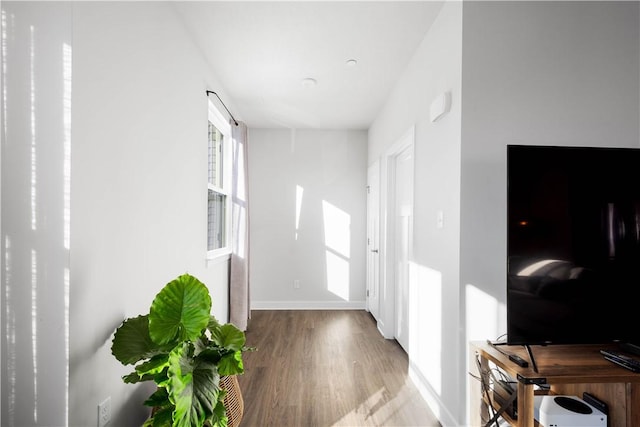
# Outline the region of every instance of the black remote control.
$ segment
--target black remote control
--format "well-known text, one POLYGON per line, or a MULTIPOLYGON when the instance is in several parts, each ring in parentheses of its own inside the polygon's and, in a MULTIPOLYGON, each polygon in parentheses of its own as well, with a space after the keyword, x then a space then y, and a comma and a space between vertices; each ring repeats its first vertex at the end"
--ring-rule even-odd
POLYGON ((639 361, 624 354, 616 351, 608 350, 600 350, 601 354, 608 360, 620 366, 630 370, 637 373, 640 372, 640 361, 639 361))
POLYGON ((520 356, 512 354, 509 354, 509 359, 520 366, 521 367, 525 368, 528 367, 528 362, 520 357, 520 356))

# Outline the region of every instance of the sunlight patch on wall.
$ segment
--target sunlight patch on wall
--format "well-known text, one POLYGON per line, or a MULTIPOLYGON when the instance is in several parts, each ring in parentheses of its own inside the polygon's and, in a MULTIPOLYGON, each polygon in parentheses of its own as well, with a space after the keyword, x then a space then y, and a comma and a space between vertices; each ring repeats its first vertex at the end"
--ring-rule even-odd
POLYGON ((299 235, 299 231, 301 211, 302 204, 304 192, 304 188, 299 185, 296 185, 296 201, 295 224, 295 240, 298 240, 299 235))
POLYGON ((63 189, 64 211, 63 215, 64 223, 64 248, 70 250, 70 198, 71 152, 71 93, 72 71, 72 51, 71 46, 67 44, 63 44, 63 127, 64 125, 63 134, 64 159, 63 170, 63 189))
POLYGON ((30 22, 45 22, 48 12, 57 12, 60 8, 28 7, 3 4, 2 13, 2 122, 1 130, 7 156, 3 178, 2 243, 3 247, 2 308, 2 356, 5 369, 2 378, 2 425, 66 425, 68 420, 69 364, 69 287, 71 136, 71 92, 72 68, 71 45, 55 38, 61 29, 70 37, 69 22, 58 17, 69 17, 70 9, 65 6, 64 15, 53 14, 48 22, 54 23, 54 31, 30 22), (60 299, 64 297, 64 327, 61 323, 60 299))
MULTIPOLYGON (((7 19, 7 15, 6 11, 2 10, 1 15, 1 28, 2 50, 2 77, 7 75, 7 26, 8 24, 7 19)), ((6 76, 2 80, 2 97, 3 107, 2 112, 3 116, 2 119, 4 135, 3 135, 6 142, 7 126, 7 81, 6 76)))
POLYGON ((327 249, 326 254, 327 282, 327 286, 329 291, 346 301, 349 301, 349 262, 331 251, 327 249))
MULTIPOLYGON (((6 413, 6 421, 10 426, 15 424, 17 385, 17 350, 16 313, 14 309, 14 290, 12 286, 12 249, 11 238, 3 226, 4 252, 4 273, 3 277, 4 295, 4 340, 2 344, 5 355, 6 378, 1 385, 3 396, 6 396, 6 403, 3 407, 3 417, 6 413)), ((9 124, 7 119, 8 111, 7 62, 9 39, 13 40, 15 36, 14 23, 15 17, 12 13, 9 17, 4 9, 2 11, 2 66, 3 114, 2 129, 4 133, 3 138, 3 144, 7 139, 9 124)))
POLYGON ((324 236, 326 249, 327 287, 328 290, 346 301, 349 301, 350 283, 350 267, 349 263, 350 255, 350 215, 328 202, 323 200, 323 208, 324 236))
MULTIPOLYGON (((70 190, 71 168, 71 107, 72 85, 72 46, 64 42, 63 47, 63 123, 64 127, 63 144, 64 153, 63 174, 63 188, 64 212, 63 216, 64 226, 64 247, 68 252, 70 249, 70 217, 71 213, 70 202, 71 194, 70 190)), ((69 335, 70 325, 70 270, 68 266, 64 270, 64 318, 65 360, 70 361, 70 339, 69 335)), ((66 408, 64 412, 66 421, 64 425, 68 425, 69 379, 69 363, 65 363, 65 402, 66 408)))
POLYGON ((501 303, 494 297, 484 292, 473 285, 467 284, 465 289, 466 295, 466 319, 467 341, 492 339, 490 340, 495 340, 505 333, 502 325, 505 325, 504 318, 506 311, 505 305, 501 303))
MULTIPOLYGON (((30 26, 30 100, 31 118, 30 122, 31 134, 31 229, 36 232, 37 226, 37 159, 36 108, 35 63, 35 30, 34 26, 30 26)), ((31 329, 33 388, 33 418, 34 424, 38 424, 38 286, 37 255, 35 249, 31 249, 31 329)))
POLYGON ((350 215, 344 211, 340 209, 328 202, 323 200, 323 211, 325 238, 325 245, 337 253, 348 259, 350 255, 350 215))
POLYGON ((410 279, 409 302, 409 357, 413 364, 427 381, 436 393, 441 394, 442 390, 442 298, 442 275, 439 271, 411 262, 409 269, 410 279))
POLYGON ((5 273, 5 293, 4 297, 5 305, 5 314, 6 318, 5 322, 6 346, 7 359, 6 361, 7 381, 9 390, 2 392, 7 394, 7 405, 8 421, 10 425, 14 425, 14 418, 16 403, 17 370, 16 343, 16 317, 12 307, 13 300, 12 289, 10 285, 12 278, 11 245, 9 236, 5 235, 4 251, 5 273))
POLYGON ((37 182, 37 172, 36 144, 35 91, 35 53, 34 28, 32 25, 30 28, 30 104, 31 108, 30 115, 31 145, 31 226, 32 230, 36 231, 36 224, 37 218, 36 207, 37 192, 36 194, 37 182))
POLYGON ((36 252, 33 248, 31 251, 31 330, 32 358, 33 385, 34 407, 33 420, 36 425, 38 422, 38 368, 38 285, 37 256, 36 252))
MULTIPOLYGON (((70 352, 69 348, 70 344, 70 335, 69 331, 70 321, 70 268, 65 268, 64 273, 64 301, 65 307, 64 312, 65 332, 64 330, 65 338, 65 360, 70 361, 70 352)), ((64 425, 68 425, 69 393, 69 363, 66 363, 65 370, 65 403, 66 407, 64 412, 66 421, 64 425)))

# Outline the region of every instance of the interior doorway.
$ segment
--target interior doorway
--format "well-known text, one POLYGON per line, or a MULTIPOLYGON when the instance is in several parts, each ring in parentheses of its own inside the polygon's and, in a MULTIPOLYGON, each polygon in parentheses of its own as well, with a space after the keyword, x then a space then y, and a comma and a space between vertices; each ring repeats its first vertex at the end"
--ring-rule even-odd
POLYGON ((413 126, 385 152, 381 159, 380 224, 379 261, 380 271, 378 328, 387 339, 395 338, 408 353, 409 337, 409 269, 412 256, 413 239, 414 145, 415 132, 413 126))
POLYGON ((367 309, 376 320, 379 320, 380 314, 379 286, 380 282, 380 253, 379 249, 380 221, 380 162, 377 161, 369 167, 367 181, 367 287, 367 309))

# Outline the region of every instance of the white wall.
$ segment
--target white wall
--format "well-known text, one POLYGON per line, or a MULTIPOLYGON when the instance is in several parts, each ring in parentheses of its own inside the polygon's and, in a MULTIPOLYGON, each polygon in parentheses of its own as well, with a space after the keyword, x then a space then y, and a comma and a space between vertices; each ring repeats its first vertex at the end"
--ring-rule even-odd
POLYGON ((96 405, 110 395, 114 414, 113 426, 139 425, 147 413, 140 405, 149 389, 123 384, 119 376, 127 372, 110 353, 111 333, 124 318, 147 312, 152 299, 162 286, 182 273, 188 272, 198 277, 209 287, 213 301, 213 313, 222 321, 228 321, 228 262, 206 265, 207 99, 205 89, 217 90, 224 100, 224 93, 169 3, 129 2, 74 2, 74 38, 72 150, 72 179, 70 401, 70 425, 85 426, 95 423, 96 405))
POLYGON ((2 348, 1 363, 1 426, 66 426, 68 325, 66 319, 68 274, 69 268, 68 222, 65 218, 68 200, 69 101, 70 91, 71 3, 52 3, 8 2, 2 4, 2 89, 3 93, 1 137, 1 178, 2 188, 1 215, 2 279, 0 296, 2 348))
POLYGON ((253 309, 278 308, 298 309, 315 308, 365 308, 366 192, 366 131, 354 131, 250 129, 248 150, 250 215, 251 303, 253 309), (299 281, 299 288, 294 288, 294 281, 299 281))
POLYGON ((443 8, 369 131, 369 163, 374 163, 411 126, 415 125, 414 241, 410 290, 412 297, 409 312, 409 353, 411 364, 411 374, 442 423, 446 425, 458 425, 461 419, 465 403, 459 397, 465 394, 459 328, 460 324, 459 269, 460 163, 462 2, 446 2, 443 8), (434 124, 429 118, 430 103, 443 92, 451 92, 451 111, 434 124), (436 222, 438 210, 444 214, 444 228, 439 229, 436 222))
POLYGON ((146 313, 153 298, 163 285, 185 271, 195 275, 208 285, 213 297, 213 312, 222 322, 228 319, 228 261, 206 264, 207 88, 226 96, 169 2, 131 2, 3 3, 3 65, 3 85, 6 95, 3 106, 2 153, 2 325, 2 426, 88 426, 97 425, 97 404, 110 395, 113 413, 111 426, 140 426, 149 412, 141 404, 151 391, 148 386, 125 385, 120 377, 132 369, 123 367, 110 353, 111 335, 124 318, 146 313))
POLYGON ((506 332, 506 144, 639 147, 640 143, 639 7, 637 2, 469 2, 464 6, 462 158, 461 285, 466 298, 467 338, 471 340, 496 339, 506 332))

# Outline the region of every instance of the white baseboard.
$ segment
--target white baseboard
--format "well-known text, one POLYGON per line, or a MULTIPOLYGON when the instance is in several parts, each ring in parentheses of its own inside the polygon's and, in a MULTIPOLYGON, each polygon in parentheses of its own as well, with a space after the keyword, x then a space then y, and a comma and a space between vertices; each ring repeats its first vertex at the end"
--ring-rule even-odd
POLYGON ((366 301, 251 301, 251 309, 254 310, 366 310, 366 301))
POLYGON ((429 407, 440 422, 443 427, 452 426, 459 426, 460 424, 443 403, 438 395, 429 384, 415 365, 410 360, 408 372, 409 377, 412 381, 429 407))

